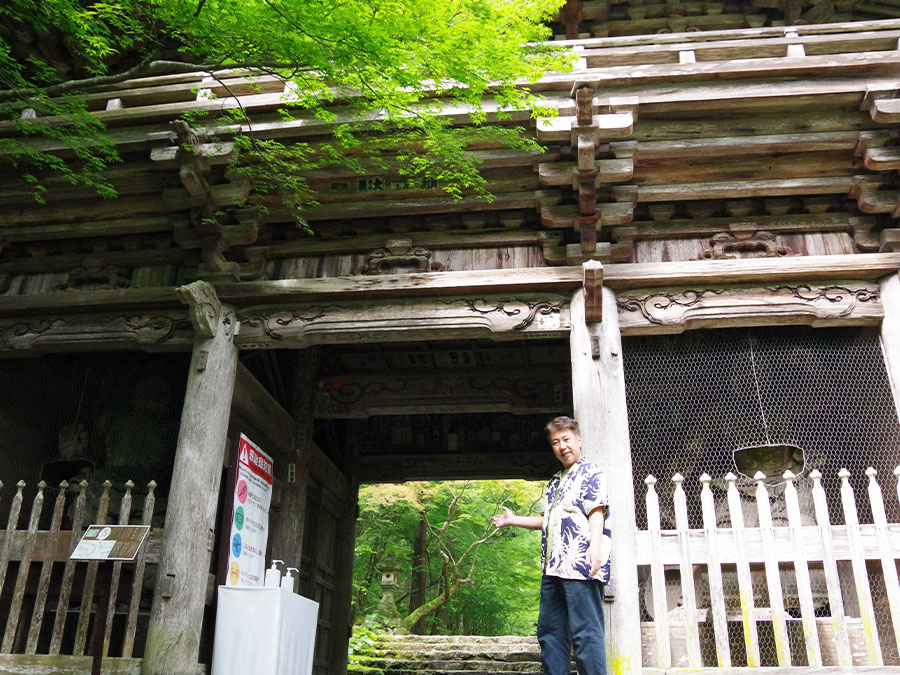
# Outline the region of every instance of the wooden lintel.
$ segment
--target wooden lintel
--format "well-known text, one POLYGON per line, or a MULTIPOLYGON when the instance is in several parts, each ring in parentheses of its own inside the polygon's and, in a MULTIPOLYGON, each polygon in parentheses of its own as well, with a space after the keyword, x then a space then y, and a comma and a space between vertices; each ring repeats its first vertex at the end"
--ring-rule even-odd
MULTIPOLYGON (((360 276, 215 284, 216 293, 221 302, 239 307, 328 300, 361 300, 483 295, 488 294, 526 293, 532 295, 573 292, 584 280, 581 266, 556 267, 479 271, 440 272, 374 277, 360 276)), ((866 254, 804 256, 779 258, 611 264, 604 268, 604 284, 615 289, 712 284, 756 284, 783 281, 812 281, 849 279, 877 279, 900 269, 900 253, 872 253, 866 254)), ((49 294, 0 297, 0 317, 94 313, 126 310, 182 307, 173 287, 161 288, 86 291, 75 294, 49 294)))
POLYGON ((315 418, 320 419, 362 419, 374 416, 474 412, 504 412, 516 414, 551 413, 558 410, 560 393, 569 388, 569 374, 557 367, 537 366, 526 368, 512 366, 494 367, 486 365, 482 368, 450 372, 435 372, 430 369, 414 372, 366 373, 331 374, 318 382, 315 418))
POLYGON ((544 478, 555 469, 553 455, 548 452, 519 452, 513 453, 501 452, 459 452, 440 454, 385 455, 375 455, 359 458, 355 463, 356 479, 361 482, 399 482, 411 480, 443 480, 464 478, 495 479, 519 478, 533 480, 544 478))
POLYGON ((218 295, 223 302, 244 306, 299 301, 370 299, 381 298, 463 296, 525 292, 531 294, 568 292, 582 282, 581 267, 550 267, 475 271, 457 271, 422 273, 405 275, 359 276, 215 284, 218 295))
POLYGON ((859 279, 875 279, 896 272, 900 263, 900 254, 891 253, 841 255, 799 256, 788 259, 783 258, 694 261, 663 263, 618 264, 605 267, 604 284, 616 290, 630 288, 674 286, 683 286, 695 284, 766 284, 791 281, 837 280, 850 278, 859 279))
POLYGON ((583 274, 583 286, 585 297, 585 309, 586 321, 590 323, 602 321, 602 297, 603 275, 603 265, 599 261, 593 260, 588 260, 582 264, 583 274))

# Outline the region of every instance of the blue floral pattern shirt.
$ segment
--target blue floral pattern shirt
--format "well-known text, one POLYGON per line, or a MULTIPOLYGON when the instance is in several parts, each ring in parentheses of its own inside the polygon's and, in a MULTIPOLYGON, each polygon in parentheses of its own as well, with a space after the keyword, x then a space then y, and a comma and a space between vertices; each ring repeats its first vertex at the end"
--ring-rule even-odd
POLYGON ((545 492, 543 505, 544 523, 542 534, 541 562, 544 574, 565 579, 584 580, 595 579, 605 583, 609 581, 610 565, 611 535, 606 473, 596 465, 582 458, 568 469, 558 472, 548 483, 545 492), (590 538, 588 516, 596 507, 605 507, 601 553, 605 561, 597 573, 591 578, 587 554, 590 538))

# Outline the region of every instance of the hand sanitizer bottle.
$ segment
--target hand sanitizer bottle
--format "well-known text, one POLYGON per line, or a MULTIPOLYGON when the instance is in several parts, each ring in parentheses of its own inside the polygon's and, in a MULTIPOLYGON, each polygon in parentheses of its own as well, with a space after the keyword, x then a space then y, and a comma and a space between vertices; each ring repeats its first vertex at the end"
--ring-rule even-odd
POLYGON ((288 567, 287 572, 283 579, 281 581, 281 588, 291 591, 292 593, 296 593, 296 587, 295 585, 296 577, 292 576, 291 573, 292 571, 296 572, 300 571, 296 568, 288 567))
POLYGON ((281 580, 281 572, 277 567, 278 564, 284 565, 284 561, 280 560, 276 560, 272 559, 272 564, 270 569, 266 570, 265 577, 265 587, 278 587, 281 580))

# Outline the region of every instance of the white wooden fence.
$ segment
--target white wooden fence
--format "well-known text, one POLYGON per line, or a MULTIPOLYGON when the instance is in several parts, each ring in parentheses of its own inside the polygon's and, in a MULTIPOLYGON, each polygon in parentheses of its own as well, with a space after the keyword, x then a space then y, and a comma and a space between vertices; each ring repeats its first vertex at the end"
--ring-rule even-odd
MULTIPOLYGON (((765 474, 757 473, 752 498, 740 493, 734 473, 724 476, 726 496, 716 505, 709 475, 700 476, 703 529, 689 528, 687 498, 680 473, 672 477, 675 530, 661 530, 659 497, 654 476, 645 478, 648 529, 638 533, 638 564, 649 567, 649 585, 644 596, 646 611, 654 620, 643 624, 644 674, 675 668, 751 670, 762 666, 804 668, 837 672, 895 664, 900 653, 900 586, 896 564, 900 556, 900 524, 887 522, 883 497, 875 469, 868 468, 868 498, 873 523, 861 524, 848 470, 838 472, 844 525, 832 525, 821 472, 813 470, 803 485, 803 511, 795 474, 786 471, 777 490, 767 486, 765 474), (773 526, 772 504, 775 499, 787 510, 786 523, 773 526), (877 617, 869 580, 876 582, 879 612, 877 617), (758 527, 744 526, 748 512, 758 523, 758 527), (769 650, 761 655, 761 630, 769 650), (785 597, 789 586, 790 605, 786 610, 785 597), (672 576, 680 578, 673 594, 672 576), (768 608, 757 600, 768 596, 768 608), (721 527, 716 522, 729 522, 731 527, 721 527)), ((900 499, 900 481, 894 487, 900 499)), ((893 473, 900 480, 900 466, 893 473)))

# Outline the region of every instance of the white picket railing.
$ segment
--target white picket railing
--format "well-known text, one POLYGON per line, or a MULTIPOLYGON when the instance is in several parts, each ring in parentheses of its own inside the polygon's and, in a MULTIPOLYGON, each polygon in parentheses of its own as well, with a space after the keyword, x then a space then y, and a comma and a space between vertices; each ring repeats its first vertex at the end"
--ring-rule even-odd
MULTIPOLYGON (((643 625, 645 671, 672 668, 748 670, 762 666, 796 667, 798 663, 811 669, 829 666, 851 668, 883 666, 882 638, 892 661, 900 654, 900 587, 896 561, 900 559, 900 523, 887 523, 883 497, 875 469, 868 468, 868 500, 873 522, 861 524, 848 470, 838 472, 844 525, 832 525, 820 471, 810 471, 811 490, 806 483, 802 508, 797 488, 798 477, 788 471, 777 491, 767 485, 765 474, 756 474, 752 501, 738 491, 736 474, 725 475, 726 494, 717 512, 711 476, 700 476, 703 529, 690 529, 684 479, 679 473, 672 477, 675 530, 661 528, 660 501, 654 476, 647 476, 646 508, 648 527, 638 535, 638 564, 648 567, 650 589, 644 595, 645 607, 654 620, 643 625), (880 602, 881 622, 877 621, 870 585, 870 575, 882 577, 890 621, 885 619, 885 602, 880 602), (777 499, 788 515, 785 524, 773 525, 772 502, 777 499), (761 656, 759 627, 766 623, 767 654, 761 656), (679 582, 673 606, 672 575, 677 568, 679 582), (759 522, 756 527, 745 526, 745 514, 759 522), (879 629, 893 629, 893 635, 879 637, 879 629), (790 606, 785 610, 785 591, 789 586, 790 606), (740 651, 739 664, 733 665, 733 652, 740 651), (758 606, 767 594, 769 607, 758 606)), ((900 467, 896 468, 897 496, 900 500, 900 467)))

